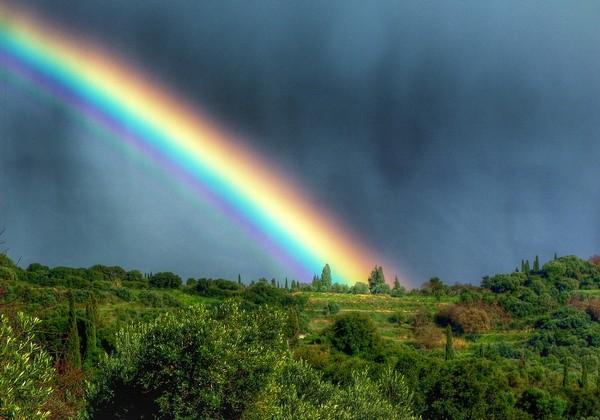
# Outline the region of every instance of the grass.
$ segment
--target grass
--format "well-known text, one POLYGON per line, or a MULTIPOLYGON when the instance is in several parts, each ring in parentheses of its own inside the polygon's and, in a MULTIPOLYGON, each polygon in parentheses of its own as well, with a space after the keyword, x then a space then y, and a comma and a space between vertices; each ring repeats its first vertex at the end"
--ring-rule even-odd
MULTIPOLYGON (((415 339, 411 325, 415 315, 420 312, 424 312, 432 317, 437 311, 445 306, 456 302, 456 298, 450 297, 444 297, 439 300, 432 296, 406 295, 399 297, 393 297, 386 295, 362 295, 327 293, 305 292, 304 295, 308 298, 305 311, 309 320, 307 333, 310 337, 323 333, 325 329, 333 323, 337 315, 324 315, 324 309, 328 303, 336 303, 340 309, 338 315, 347 312, 362 312, 368 314, 377 327, 383 339, 398 343, 409 344, 415 344, 415 339), (394 314, 399 321, 393 322, 389 318, 394 314)), ((455 348, 459 351, 465 351, 476 345, 486 344, 496 344, 502 342, 508 342, 516 344, 526 341, 530 333, 528 330, 512 329, 508 330, 494 329, 486 333, 469 336, 456 336, 454 340, 455 348)), ((439 332, 444 333, 441 327, 439 332)))

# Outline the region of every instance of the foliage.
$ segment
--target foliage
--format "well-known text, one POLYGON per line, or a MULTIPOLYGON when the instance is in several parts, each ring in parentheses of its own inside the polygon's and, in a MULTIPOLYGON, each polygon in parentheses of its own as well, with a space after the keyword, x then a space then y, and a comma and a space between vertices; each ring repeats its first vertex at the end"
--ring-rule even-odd
POLYGON ((8 318, 4 314, 0 314, 0 417, 23 419, 41 419, 48 418, 51 413, 44 407, 49 401, 53 391, 52 385, 55 375, 50 356, 35 342, 34 329, 41 321, 18 312, 15 326, 12 326, 8 318))
POLYGON ((307 363, 286 358, 280 361, 274 378, 260 395, 257 402, 243 418, 252 419, 375 419, 379 418, 408 420, 415 419, 412 409, 412 395, 403 378, 399 373, 389 369, 375 380, 371 379, 365 371, 352 372, 352 382, 346 386, 336 386, 324 381, 320 373, 311 368, 307 363))
POLYGON ((176 288, 180 287, 182 283, 181 278, 177 275, 173 273, 169 272, 161 272, 152 275, 149 280, 150 286, 160 288, 176 288))
POLYGON ((198 306, 178 311, 166 313, 149 323, 138 323, 122 330, 117 334, 116 353, 107 360, 103 368, 105 381, 93 397, 98 417, 113 413, 122 414, 130 410, 142 410, 153 415, 192 418, 237 418, 268 380, 276 364, 286 347, 284 337, 285 318, 283 313, 265 306, 251 312, 243 311, 237 303, 227 302, 211 310, 198 306))
POLYGON ((188 280, 188 284, 194 284, 193 289, 194 291, 203 296, 216 297, 231 297, 239 295, 240 292, 243 287, 239 283, 223 279, 207 279, 201 278, 196 281, 193 279, 188 280), (190 282, 190 280, 194 280, 194 282, 190 282))
POLYGON ((324 314, 327 315, 335 315, 339 312, 340 308, 338 304, 334 302, 328 302, 324 309, 324 314))
POLYGON ((366 355, 373 354, 377 349, 380 344, 380 339, 376 327, 368 316, 361 313, 354 312, 340 315, 335 321, 332 327, 331 334, 331 340, 334 347, 338 350, 350 355, 366 355))
POLYGON ((589 347, 600 347, 600 325, 592 321, 589 315, 584 312, 574 308, 564 307, 548 316, 542 318, 535 323, 536 330, 532 335, 529 341, 529 345, 541 354, 546 355, 550 354, 553 349, 564 346, 589 347))
POLYGON ((385 282, 385 277, 381 266, 375 266, 370 275, 368 279, 368 285, 370 292, 374 294, 383 293, 388 293, 389 295, 390 290, 389 286, 385 282))
POLYGON ((325 264, 324 268, 323 268, 320 280, 321 280, 321 286, 322 286, 324 290, 330 290, 332 285, 332 281, 331 270, 329 264, 325 264))
POLYGON ((81 368, 82 363, 81 362, 80 343, 79 332, 77 322, 77 318, 75 310, 73 293, 68 293, 68 321, 69 329, 67 341, 65 348, 65 361, 71 366, 75 368, 81 368))

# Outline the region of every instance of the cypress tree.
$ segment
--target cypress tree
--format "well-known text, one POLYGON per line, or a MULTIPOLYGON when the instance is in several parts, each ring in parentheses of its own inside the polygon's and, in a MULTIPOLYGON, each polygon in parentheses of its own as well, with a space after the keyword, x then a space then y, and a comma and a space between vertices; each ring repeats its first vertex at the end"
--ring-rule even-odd
POLYGON ((569 362, 568 358, 565 358, 563 362, 563 379, 562 384, 563 388, 568 388, 570 384, 569 377, 569 362))
POLYGON ((66 345, 65 356, 65 360, 70 366, 79 369, 81 367, 80 341, 75 310, 74 298, 73 293, 69 290, 68 299, 68 312, 69 334, 66 345))
POLYGON ((530 267, 530 265, 529 260, 525 260, 524 273, 529 274, 531 270, 530 267))
POLYGON ((534 272, 539 272, 540 270, 540 264, 538 255, 536 255, 534 260, 533 269, 534 272))
POLYGON ((446 361, 454 359, 453 339, 452 330, 450 325, 447 325, 446 332, 446 338, 445 355, 445 359, 446 361))
POLYGON ((313 289, 314 287, 314 291, 321 291, 322 287, 322 283, 320 278, 315 274, 313 277, 312 284, 313 289))
POLYGON ((321 280, 321 286, 322 286, 324 290, 328 290, 331 288, 332 284, 331 270, 329 264, 325 264, 325 265, 322 271, 321 280))
POLYGON ((400 290, 401 286, 401 285, 397 276, 396 275, 394 281, 394 285, 393 289, 396 290, 400 290))
POLYGON ((588 364, 586 359, 582 357, 581 364, 581 370, 582 368, 581 374, 580 385, 582 389, 586 389, 588 385, 588 364))
POLYGON ((558 259, 557 254, 558 253, 554 253, 554 260, 557 260, 558 259))
POLYGON ((288 283, 288 279, 286 276, 285 281, 285 289, 288 290, 289 290, 288 283))
POLYGON ((238 285, 242 285, 241 274, 238 274, 238 285))
POLYGON ((276 280, 273 278, 271 281, 271 285, 272 287, 276 287, 276 280))
POLYGON ((93 295, 90 302, 86 306, 86 343, 85 364, 89 366, 93 364, 97 355, 97 330, 98 316, 97 303, 95 298, 93 295))
POLYGON ((526 361, 525 352, 526 351, 522 350, 519 362, 519 368, 523 377, 524 377, 527 382, 528 382, 528 375, 526 367, 526 361))

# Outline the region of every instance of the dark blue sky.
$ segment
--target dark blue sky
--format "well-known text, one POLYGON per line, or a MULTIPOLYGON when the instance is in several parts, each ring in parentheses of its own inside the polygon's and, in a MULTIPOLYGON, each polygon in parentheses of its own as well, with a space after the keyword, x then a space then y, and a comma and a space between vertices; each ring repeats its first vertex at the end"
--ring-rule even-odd
MULTIPOLYGON (((449 282, 478 282, 483 274, 511 270, 524 257, 576 254, 585 257, 600 252, 600 5, 596 2, 463 1, 459 2, 337 1, 329 2, 129 0, 20 0, 57 22, 94 37, 167 82, 239 132, 258 150, 284 168, 336 215, 406 270, 415 285, 435 275, 449 282)), ((114 143, 91 135, 64 110, 2 81, 0 124, 0 224, 5 226, 11 256, 53 264, 88 265, 98 262, 152 270, 174 270, 186 276, 284 276, 284 271, 236 228, 206 205, 187 199, 147 163, 123 153, 114 143)))

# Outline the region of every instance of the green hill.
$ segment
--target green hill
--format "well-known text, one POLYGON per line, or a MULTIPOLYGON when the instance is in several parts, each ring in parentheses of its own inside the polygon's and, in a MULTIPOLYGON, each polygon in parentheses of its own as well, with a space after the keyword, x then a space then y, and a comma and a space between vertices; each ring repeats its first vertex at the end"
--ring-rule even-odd
POLYGON ((0 356, 0 416, 28 418, 73 418, 86 412, 93 418, 139 418, 153 416, 164 418, 441 418, 461 419, 488 418, 516 419, 595 418, 600 412, 600 269, 596 264, 568 255, 543 264, 524 261, 516 272, 485 277, 480 285, 447 285, 436 278, 411 291, 385 285, 382 270, 374 269, 369 284, 350 288, 315 279, 311 285, 261 280, 249 284, 221 279, 189 279, 185 285, 175 273, 143 273, 99 265, 89 268, 47 267, 36 263, 23 270, 5 256, 0 256, 0 356), (15 375, 28 380, 14 382, 15 375))

